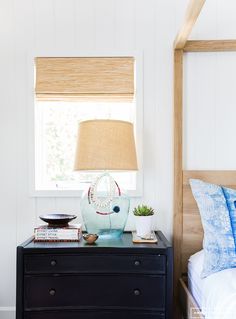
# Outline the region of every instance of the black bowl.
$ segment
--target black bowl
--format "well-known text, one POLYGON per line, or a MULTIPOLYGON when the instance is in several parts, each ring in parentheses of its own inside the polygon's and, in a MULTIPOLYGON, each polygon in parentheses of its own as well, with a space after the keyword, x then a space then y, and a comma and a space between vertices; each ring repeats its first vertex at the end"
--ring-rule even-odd
POLYGON ((68 223, 77 217, 76 215, 62 214, 57 213, 54 213, 50 214, 40 215, 39 218, 45 222, 47 222, 49 227, 64 227, 68 226, 68 223))

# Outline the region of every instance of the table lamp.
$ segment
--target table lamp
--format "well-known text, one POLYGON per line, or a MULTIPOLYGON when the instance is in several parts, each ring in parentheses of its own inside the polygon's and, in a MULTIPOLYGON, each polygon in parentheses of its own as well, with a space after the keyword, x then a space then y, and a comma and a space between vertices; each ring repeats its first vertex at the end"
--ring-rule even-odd
POLYGON ((80 171, 93 171, 102 172, 92 183, 89 188, 84 194, 81 200, 81 211, 87 232, 92 233, 97 233, 100 238, 119 238, 123 232, 129 212, 130 201, 129 197, 122 192, 118 184, 109 173, 111 171, 133 171, 138 170, 133 128, 133 124, 129 122, 117 120, 90 120, 80 122, 78 134, 74 169, 80 171), (98 188, 102 184, 106 185, 106 191, 99 191, 98 188))

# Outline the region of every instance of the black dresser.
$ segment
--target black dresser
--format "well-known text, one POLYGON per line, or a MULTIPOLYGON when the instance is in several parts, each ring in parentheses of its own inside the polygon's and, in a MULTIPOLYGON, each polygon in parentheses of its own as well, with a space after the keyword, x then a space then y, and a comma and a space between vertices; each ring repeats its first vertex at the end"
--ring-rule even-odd
POLYGON ((98 240, 96 245, 90 246, 82 241, 78 243, 36 243, 31 239, 17 247, 17 292, 16 319, 172 319, 172 293, 173 259, 171 246, 162 233, 157 231, 158 244, 133 244, 131 233, 124 233, 120 240, 108 241, 98 240))

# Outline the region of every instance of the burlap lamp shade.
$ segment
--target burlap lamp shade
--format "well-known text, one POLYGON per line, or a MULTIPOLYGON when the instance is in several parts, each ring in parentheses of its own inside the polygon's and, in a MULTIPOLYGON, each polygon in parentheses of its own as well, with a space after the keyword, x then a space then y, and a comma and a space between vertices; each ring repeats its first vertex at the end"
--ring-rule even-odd
POLYGON ((99 171, 103 170, 116 171, 132 171, 138 169, 133 128, 133 124, 129 122, 117 120, 88 120, 80 123, 79 128, 76 151, 74 170, 87 171, 94 170, 99 171))

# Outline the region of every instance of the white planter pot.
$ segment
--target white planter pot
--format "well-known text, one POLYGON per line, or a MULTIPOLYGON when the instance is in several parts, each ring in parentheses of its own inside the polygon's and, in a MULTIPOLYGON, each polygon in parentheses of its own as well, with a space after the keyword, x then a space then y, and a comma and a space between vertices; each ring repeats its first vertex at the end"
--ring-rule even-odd
POLYGON ((152 219, 153 215, 149 216, 135 216, 136 229, 137 233, 138 236, 144 238, 150 238, 152 229, 152 219))

